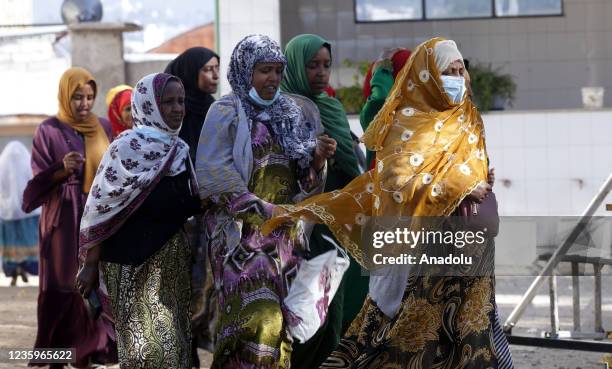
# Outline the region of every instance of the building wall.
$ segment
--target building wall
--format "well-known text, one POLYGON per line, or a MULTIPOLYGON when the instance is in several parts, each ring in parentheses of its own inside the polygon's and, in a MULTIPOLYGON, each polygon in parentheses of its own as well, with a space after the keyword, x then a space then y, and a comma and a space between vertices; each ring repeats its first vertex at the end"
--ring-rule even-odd
POLYGON ((247 35, 257 33, 266 35, 279 42, 281 38, 280 27, 281 20, 279 7, 281 2, 280 0, 235 0, 229 1, 223 0, 217 0, 218 8, 218 12, 219 40, 218 49, 221 60, 220 66, 221 70, 220 94, 223 95, 230 91, 229 83, 225 77, 227 74, 227 70, 232 52, 237 43, 247 35))
POLYGON ((14 136, 6 137, 0 136, 0 153, 4 150, 5 146, 10 142, 15 140, 20 142, 26 146, 27 148, 31 150, 33 137, 32 135, 20 136, 14 136))
MULTIPOLYGON (((494 188, 499 204, 499 213, 503 216, 533 216, 580 215, 599 190, 612 171, 612 109, 590 110, 571 110, 529 111, 511 111, 483 114, 486 136, 486 143, 491 166, 495 168, 496 182, 494 188)), ((349 120, 352 131, 360 137, 362 132, 358 116, 352 116, 349 120)), ((605 204, 612 204, 612 191, 598 209, 596 215, 611 215, 605 209, 605 204)))
POLYGON ((31 148, 33 135, 38 125, 47 118, 47 115, 18 115, 0 116, 0 153, 10 141, 17 140, 23 143, 29 148, 31 148))
POLYGON ((0 40, 0 80, 4 88, 0 89, 0 115, 7 115, 29 113, 54 114, 57 110, 57 95, 60 76, 70 66, 71 60, 69 56, 58 54, 54 47, 55 34, 28 37, 0 40))
MULTIPOLYGON (((97 90, 101 92, 100 97, 104 96, 109 89, 120 84, 124 84, 127 80, 126 63, 124 59, 124 45, 123 38, 125 33, 141 30, 140 26, 134 24, 124 23, 91 22, 69 25, 69 32, 71 43, 71 58, 72 66, 85 67, 96 79, 97 90)), ((103 116, 107 113, 107 109, 104 98, 97 98, 94 104, 93 112, 103 116)))
POLYGON ((529 18, 371 23, 355 23, 354 18, 353 0, 295 0, 281 2, 281 37, 283 44, 299 33, 317 33, 333 42, 333 55, 336 62, 332 82, 336 85, 352 85, 352 71, 337 67, 344 60, 373 60, 386 47, 413 47, 434 36, 443 36, 457 41, 464 56, 472 61, 492 64, 515 77, 518 87, 514 109, 536 109, 577 108, 582 107, 581 86, 606 86, 605 106, 612 106, 612 0, 564 0, 565 15, 561 17, 535 17, 529 18))
MULTIPOLYGON (((612 172, 612 110, 605 109, 598 111, 582 110, 490 113, 483 116, 486 131, 487 147, 492 166, 496 168, 496 180, 495 190, 500 202, 500 215, 577 215, 581 214, 612 172)), ((599 215, 610 215, 602 204, 597 211, 599 215)), ((612 192, 603 203, 612 203, 612 192)))
POLYGON ((3 9, 0 13, 0 24, 8 24, 12 25, 19 24, 28 24, 32 22, 33 14, 33 2, 25 0, 0 0, 0 9, 3 9))
POLYGON ((134 60, 132 61, 126 60, 126 83, 131 86, 135 86, 138 81, 145 76, 152 73, 156 73, 163 72, 168 64, 174 57, 169 55, 167 59, 141 60, 134 60))

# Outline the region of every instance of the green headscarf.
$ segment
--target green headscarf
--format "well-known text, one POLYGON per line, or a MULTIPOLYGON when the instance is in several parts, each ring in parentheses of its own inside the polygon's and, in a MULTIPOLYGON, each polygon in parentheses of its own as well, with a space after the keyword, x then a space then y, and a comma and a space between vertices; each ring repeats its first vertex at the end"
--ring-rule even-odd
POLYGON ((320 112, 321 119, 326 134, 337 141, 337 149, 334 157, 335 161, 331 170, 337 169, 342 171, 353 179, 360 174, 358 161, 354 151, 350 128, 343 106, 337 99, 329 96, 324 92, 318 95, 312 95, 308 81, 306 71, 306 65, 324 45, 332 55, 330 43, 317 35, 307 34, 302 34, 291 39, 286 46, 285 53, 288 61, 284 77, 281 83, 281 91, 301 95, 309 98, 317 105, 320 112))

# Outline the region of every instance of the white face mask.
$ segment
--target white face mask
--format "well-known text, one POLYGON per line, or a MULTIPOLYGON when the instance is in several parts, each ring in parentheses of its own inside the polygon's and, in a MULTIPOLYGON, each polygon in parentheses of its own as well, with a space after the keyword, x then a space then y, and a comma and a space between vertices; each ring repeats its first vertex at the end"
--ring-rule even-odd
POLYGON ((464 77, 456 76, 442 75, 441 78, 443 83, 443 87, 445 91, 450 98, 453 103, 458 103, 462 101, 464 95, 466 90, 465 81, 464 77))
POLYGON ((276 92, 274 96, 271 100, 266 100, 260 97, 254 87, 250 87, 252 88, 249 91, 249 96, 252 100, 252 101, 261 106, 269 106, 273 104, 280 96, 280 88, 277 88, 276 92))

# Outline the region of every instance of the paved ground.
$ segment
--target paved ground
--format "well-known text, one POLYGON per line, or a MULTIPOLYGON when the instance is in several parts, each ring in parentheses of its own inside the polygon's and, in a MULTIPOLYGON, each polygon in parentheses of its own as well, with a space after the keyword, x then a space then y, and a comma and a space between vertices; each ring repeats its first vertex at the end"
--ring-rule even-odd
MULTIPOLYGON (((8 348, 28 348, 32 346, 36 330, 36 317, 35 312, 37 291, 37 287, 7 287, 9 280, 0 276, 0 350, 8 348)), ((512 352, 517 369, 539 368, 550 369, 599 369, 604 368, 602 353, 595 353, 512 346, 512 352)), ((546 289, 542 289, 519 322, 514 331, 515 334, 528 334, 535 335, 549 327, 548 300, 546 289)), ((512 310, 531 281, 532 277, 497 277, 497 299, 503 321, 512 310)), ((571 291, 569 278, 559 278, 561 329, 571 329, 571 291)), ((585 277, 581 281, 582 296, 581 303, 584 330, 593 329, 593 314, 592 279, 585 277)), ((612 277, 606 276, 603 282, 604 327, 612 331, 612 277)), ((25 364, 0 362, 0 369, 26 368, 25 364)), ((200 351, 200 356, 206 366, 210 364, 211 356, 204 351, 200 351)), ((34 278, 31 282, 36 285, 38 280, 34 278)))
MULTIPOLYGON (((604 354, 569 350, 547 349, 512 345, 511 349, 515 363, 516 369, 538 368, 553 369, 600 369, 606 367, 602 362, 604 354)), ((549 301, 547 283, 541 289, 513 330, 513 334, 539 336, 541 332, 550 330, 549 301)), ((503 322, 518 303, 534 277, 497 277, 497 300, 501 318, 503 322)), ((572 330, 571 277, 558 277, 559 304, 560 324, 562 330, 572 330)), ((582 328, 584 332, 593 331, 594 324, 593 301, 593 279, 589 277, 581 277, 580 287, 581 291, 581 304, 582 328)), ((603 278, 602 304, 604 329, 612 332, 612 276, 608 275, 603 278)))
MULTIPOLYGON (((27 287, 23 287, 23 283, 19 282, 17 287, 8 287, 10 280, 2 276, 0 279, 0 357, 2 357, 2 351, 6 351, 7 348, 18 349, 27 349, 32 347, 36 336, 36 303, 38 287, 33 286, 38 284, 38 278, 31 278, 30 282, 27 287)), ((0 362, 0 369, 27 368, 26 363, 10 363, 5 360, 0 362)), ((203 350, 199 350, 200 359, 204 365, 203 368, 208 368, 212 360, 212 355, 203 350)), ((108 369, 119 369, 118 365, 114 366, 109 366, 108 369)))

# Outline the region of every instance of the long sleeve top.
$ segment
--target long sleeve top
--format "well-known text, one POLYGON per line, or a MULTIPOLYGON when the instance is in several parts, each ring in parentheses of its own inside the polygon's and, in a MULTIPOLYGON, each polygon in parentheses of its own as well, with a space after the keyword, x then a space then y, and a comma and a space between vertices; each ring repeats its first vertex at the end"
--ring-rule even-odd
MULTIPOLYGON (((383 63, 376 67, 372 74, 370 85, 371 85, 371 94, 368 98, 360 113, 360 123, 364 131, 367 129, 370 123, 382 107, 393 86, 394 82, 392 66, 390 66, 383 63)), ((366 162, 369 168, 373 166, 374 154, 371 150, 367 150, 366 157, 366 162)))

